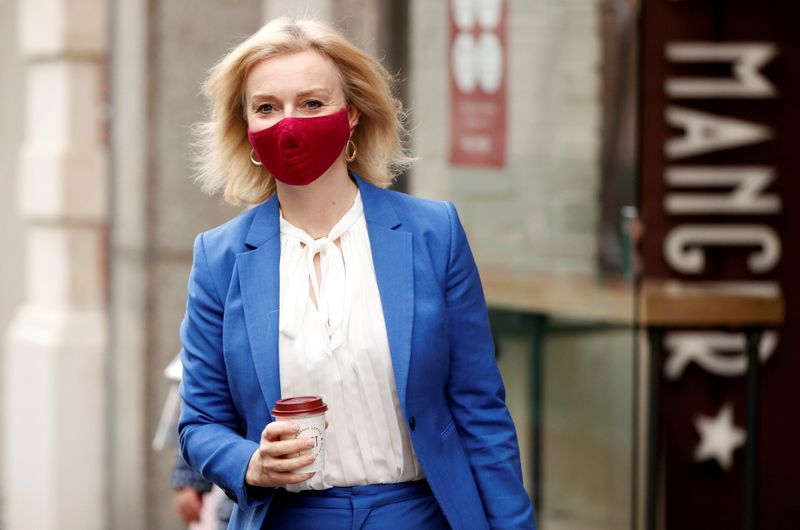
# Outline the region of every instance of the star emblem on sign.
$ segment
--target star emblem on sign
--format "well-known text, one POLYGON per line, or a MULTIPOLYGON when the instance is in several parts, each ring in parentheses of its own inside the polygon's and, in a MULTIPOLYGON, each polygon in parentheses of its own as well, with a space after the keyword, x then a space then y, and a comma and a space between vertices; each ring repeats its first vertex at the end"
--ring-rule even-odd
POLYGON ((700 437, 700 442, 694 453, 694 461, 700 462, 715 458, 722 469, 727 472, 732 466, 734 450, 743 446, 747 437, 746 431, 736 426, 733 422, 733 407, 731 403, 726 403, 714 418, 701 415, 696 416, 694 423, 700 437))

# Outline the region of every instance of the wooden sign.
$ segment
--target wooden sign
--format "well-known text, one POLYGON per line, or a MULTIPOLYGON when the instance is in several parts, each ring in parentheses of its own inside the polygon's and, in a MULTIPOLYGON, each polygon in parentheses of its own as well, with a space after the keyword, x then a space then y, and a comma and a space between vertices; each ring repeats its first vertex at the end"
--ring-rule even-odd
MULTIPOLYGON (((756 529, 793 528, 800 519, 800 506, 793 486, 800 473, 800 354, 800 331, 795 324, 798 314, 800 247, 794 241, 800 231, 800 209, 792 204, 800 188, 800 97, 800 3, 772 0, 644 0, 643 7, 641 90, 641 207, 644 230, 641 249, 645 282, 677 282, 683 288, 701 285, 715 289, 766 296, 783 293, 786 325, 766 330, 760 343, 756 529)), ((742 331, 708 325, 707 329, 672 329, 664 334, 660 389, 660 424, 666 529, 743 529, 745 448, 749 434, 745 428, 745 340, 742 331)), ((719 305, 703 308, 702 321, 712 322, 730 308, 719 305)))

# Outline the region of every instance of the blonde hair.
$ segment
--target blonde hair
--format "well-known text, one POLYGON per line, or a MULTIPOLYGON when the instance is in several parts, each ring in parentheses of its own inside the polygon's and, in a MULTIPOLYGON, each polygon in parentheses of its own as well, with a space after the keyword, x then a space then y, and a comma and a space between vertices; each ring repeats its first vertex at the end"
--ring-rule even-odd
POLYGON ((379 61, 351 44, 333 27, 320 21, 279 18, 271 21, 228 53, 211 69, 202 89, 210 104, 210 120, 194 125, 197 180, 205 193, 214 194, 223 189, 225 202, 236 205, 261 203, 276 193, 274 178, 262 167, 256 166, 250 162, 251 145, 248 140, 244 89, 247 76, 254 65, 267 58, 311 49, 332 60, 339 72, 346 101, 360 110, 361 115, 352 138, 358 149, 357 157, 349 166, 363 178, 380 187, 388 187, 394 181, 394 177, 409 165, 412 159, 408 157, 401 141, 405 134, 404 113, 401 103, 392 94, 393 79, 379 61))

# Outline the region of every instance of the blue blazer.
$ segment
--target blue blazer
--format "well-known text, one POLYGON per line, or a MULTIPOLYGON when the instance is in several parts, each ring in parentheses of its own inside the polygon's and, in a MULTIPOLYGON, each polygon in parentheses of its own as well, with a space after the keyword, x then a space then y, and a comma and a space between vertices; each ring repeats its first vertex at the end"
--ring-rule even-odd
MULTIPOLYGON (((448 202, 426 200, 375 187, 353 174, 362 199, 399 397, 415 451, 435 496, 450 525, 456 529, 535 529, 532 504, 523 488, 518 446, 514 426, 504 401, 505 393, 494 355, 494 347, 478 272, 455 208, 448 202)), ((195 239, 186 313, 180 329, 183 351, 182 411, 179 425, 181 450, 185 459, 238 503, 231 520, 230 529, 260 529, 268 510, 274 489, 246 486, 244 479, 251 455, 257 450, 262 429, 271 421, 270 412, 280 394, 278 343, 280 234, 278 199, 274 197, 195 239)))

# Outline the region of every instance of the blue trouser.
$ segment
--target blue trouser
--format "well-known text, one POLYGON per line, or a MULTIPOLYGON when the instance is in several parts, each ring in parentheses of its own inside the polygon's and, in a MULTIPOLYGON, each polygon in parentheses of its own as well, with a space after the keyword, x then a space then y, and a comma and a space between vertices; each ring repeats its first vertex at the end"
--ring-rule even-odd
POLYGON ((262 528, 272 530, 443 530, 450 528, 426 480, 393 484, 379 484, 350 487, 337 487, 324 490, 312 490, 295 493, 289 493, 282 489, 276 490, 264 524, 262 528))

